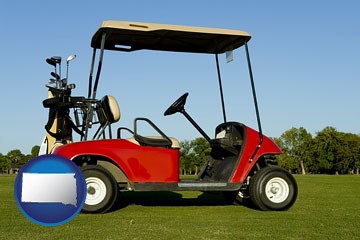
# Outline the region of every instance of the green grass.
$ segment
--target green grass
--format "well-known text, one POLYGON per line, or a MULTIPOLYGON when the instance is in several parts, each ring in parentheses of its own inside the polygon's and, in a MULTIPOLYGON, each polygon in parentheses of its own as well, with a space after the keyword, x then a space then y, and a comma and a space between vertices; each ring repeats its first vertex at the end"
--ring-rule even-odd
POLYGON ((122 193, 123 202, 117 210, 103 215, 90 215, 80 214, 68 223, 57 227, 45 227, 34 224, 21 214, 16 205, 13 194, 13 188, 15 176, 8 176, 0 175, 0 239, 127 239, 270 239, 360 239, 360 176, 353 175, 341 176, 318 175, 296 176, 299 187, 299 193, 298 200, 292 208, 285 212, 264 212, 241 206, 225 205, 221 195, 211 195, 198 192, 154 193, 122 193))

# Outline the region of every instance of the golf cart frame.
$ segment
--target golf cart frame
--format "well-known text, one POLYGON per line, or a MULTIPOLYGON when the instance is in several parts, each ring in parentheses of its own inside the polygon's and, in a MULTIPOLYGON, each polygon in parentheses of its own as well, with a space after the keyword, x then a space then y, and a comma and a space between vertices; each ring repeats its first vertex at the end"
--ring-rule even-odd
POLYGON ((105 21, 94 35, 91 42, 93 53, 89 79, 88 97, 71 97, 71 88, 66 87, 62 94, 58 95, 49 86, 49 98, 43 102, 52 112, 52 120, 47 123, 47 153, 53 153, 69 158, 82 168, 87 184, 88 193, 83 211, 90 213, 108 212, 115 203, 120 190, 143 191, 190 191, 223 192, 226 199, 233 201, 248 197, 260 210, 286 210, 292 206, 297 196, 297 185, 292 175, 283 169, 269 165, 281 151, 276 144, 262 133, 261 124, 248 46, 251 35, 243 31, 133 22, 105 21), (137 117, 134 121, 134 129, 119 127, 117 133, 117 137, 113 139, 111 126, 120 119, 120 110, 114 97, 106 96, 99 100, 97 98, 97 89, 101 74, 103 58, 105 50, 128 52, 148 50, 197 53, 215 55, 222 108, 223 122, 215 128, 215 138, 210 138, 185 110, 188 93, 184 94, 165 111, 164 116, 179 113, 183 114, 189 121, 210 144, 211 150, 209 158, 201 169, 196 179, 190 180, 180 180, 179 175, 180 144, 176 139, 169 137, 149 119, 137 117), (235 50, 243 45, 245 49, 258 127, 258 132, 240 122, 227 122, 218 55, 235 50), (138 122, 144 122, 150 125, 159 135, 155 137, 142 136, 138 131, 138 122), (72 143, 72 135, 60 136, 53 133, 63 132, 64 124, 70 133, 72 128, 81 135, 80 142, 72 143), (76 124, 67 123, 62 119, 69 119, 69 109, 74 109, 76 124), (125 139, 121 138, 121 131, 129 131, 134 137, 125 139), (100 125, 90 141, 90 130, 96 124, 100 125), (97 71, 94 78, 95 63, 98 57, 97 71), (54 98, 62 99, 55 102, 54 98))

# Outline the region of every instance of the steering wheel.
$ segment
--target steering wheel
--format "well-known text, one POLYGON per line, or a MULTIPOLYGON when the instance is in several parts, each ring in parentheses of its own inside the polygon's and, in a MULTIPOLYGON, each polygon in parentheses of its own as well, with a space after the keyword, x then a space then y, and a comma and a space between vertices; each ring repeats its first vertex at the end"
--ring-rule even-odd
POLYGON ((184 110, 184 105, 185 105, 188 94, 187 92, 180 97, 164 112, 164 116, 171 115, 177 112, 182 112, 180 111, 184 110))

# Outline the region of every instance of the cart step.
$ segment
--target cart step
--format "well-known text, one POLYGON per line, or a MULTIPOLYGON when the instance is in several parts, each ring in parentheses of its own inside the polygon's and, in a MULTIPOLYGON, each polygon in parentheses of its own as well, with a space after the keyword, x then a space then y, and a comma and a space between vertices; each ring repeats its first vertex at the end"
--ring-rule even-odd
POLYGON ((241 187, 240 183, 215 182, 212 182, 186 181, 187 182, 171 183, 133 183, 130 190, 137 191, 226 191, 237 190, 241 187))
POLYGON ((226 187, 227 185, 227 183, 225 182, 216 182, 218 183, 210 182, 185 182, 183 183, 178 183, 178 186, 181 188, 185 188, 202 187, 226 187))

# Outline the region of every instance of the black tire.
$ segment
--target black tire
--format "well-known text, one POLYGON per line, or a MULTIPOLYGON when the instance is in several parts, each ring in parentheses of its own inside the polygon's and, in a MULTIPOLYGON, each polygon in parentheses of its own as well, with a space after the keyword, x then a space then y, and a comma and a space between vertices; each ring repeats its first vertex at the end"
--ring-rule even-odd
POLYGON ((87 185, 87 194, 84 206, 81 212, 88 213, 103 213, 108 212, 112 208, 115 203, 117 199, 118 191, 118 186, 116 181, 112 174, 107 170, 101 166, 93 165, 89 165, 81 168, 87 185))
POLYGON ((295 202, 297 198, 298 191, 297 184, 293 176, 289 172, 282 168, 278 167, 266 167, 261 169, 251 178, 250 182, 249 191, 251 200, 256 207, 261 210, 266 211, 271 210, 276 211, 280 211, 289 209, 295 202))

